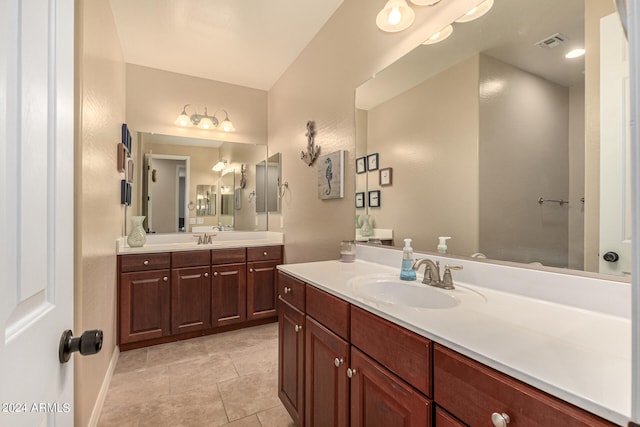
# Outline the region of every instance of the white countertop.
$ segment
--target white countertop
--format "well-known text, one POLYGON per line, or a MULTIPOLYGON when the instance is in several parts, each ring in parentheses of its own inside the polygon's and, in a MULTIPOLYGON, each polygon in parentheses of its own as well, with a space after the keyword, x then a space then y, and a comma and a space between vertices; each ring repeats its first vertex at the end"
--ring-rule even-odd
MULTIPOLYGON (((591 310, 515 293, 509 293, 498 289, 472 285, 456 279, 458 271, 453 272, 457 289, 449 292, 460 297, 461 304, 451 309, 419 309, 390 304, 373 303, 361 297, 346 282, 358 276, 387 273, 399 275, 399 262, 397 268, 358 259, 355 263, 344 263, 333 261, 283 265, 279 269, 306 282, 491 367, 611 421, 625 426, 630 417, 631 397, 631 322, 628 316, 611 314, 605 311, 591 310), (477 292, 487 300, 469 296, 477 292)), ((548 276, 549 281, 560 280, 555 286, 562 287, 562 277, 548 276)), ((614 281, 611 290, 621 287, 614 281)), ((586 288, 590 286, 588 279, 584 279, 586 288)), ((465 271, 473 268, 466 264, 465 271)))
POLYGON ((247 247, 253 247, 277 245, 283 245, 283 237, 282 233, 274 232, 265 232, 222 231, 210 233, 214 236, 211 244, 197 244, 198 236, 204 233, 147 234, 147 241, 143 247, 129 247, 126 243, 126 237, 117 239, 116 244, 117 250, 117 254, 131 254, 184 251, 247 247))

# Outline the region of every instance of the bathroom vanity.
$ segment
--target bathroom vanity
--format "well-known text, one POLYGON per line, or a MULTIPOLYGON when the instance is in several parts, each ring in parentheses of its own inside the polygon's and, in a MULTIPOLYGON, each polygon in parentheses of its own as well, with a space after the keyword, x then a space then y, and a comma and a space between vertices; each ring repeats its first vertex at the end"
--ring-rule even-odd
MULTIPOLYGON (((466 280, 478 273, 471 271, 475 262, 480 271, 493 268, 506 277, 515 277, 508 267, 463 260, 467 273, 452 292, 429 288, 426 300, 421 303, 418 293, 424 285, 395 283, 400 269, 377 263, 383 259, 400 260, 400 250, 359 247, 358 261, 350 264, 333 261, 279 266, 278 283, 279 317, 279 396, 297 425, 314 426, 431 426, 495 425, 500 426, 601 426, 625 424, 630 406, 630 320, 626 316, 552 302, 548 296, 527 294, 521 288, 527 284, 514 285, 512 294, 495 288, 470 285, 466 280), (404 286, 415 293, 403 300, 404 286), (378 292, 385 286, 397 286, 387 293, 378 292), (366 251, 378 253, 367 261, 366 251)), ((559 278, 552 273, 533 270, 532 277, 542 274, 550 283, 559 278)), ((623 298, 625 283, 611 293, 610 299, 623 298)), ((584 293, 589 294, 599 286, 584 279, 584 293)))
MULTIPOLYGON (((194 337, 274 321, 276 317, 276 266, 282 263, 282 240, 264 233, 256 238, 216 240, 211 244, 198 245, 194 242, 154 242, 141 248, 130 248, 122 246, 118 248, 118 340, 121 350, 125 350, 194 337)), ((229 232, 227 236, 238 236, 229 232)))

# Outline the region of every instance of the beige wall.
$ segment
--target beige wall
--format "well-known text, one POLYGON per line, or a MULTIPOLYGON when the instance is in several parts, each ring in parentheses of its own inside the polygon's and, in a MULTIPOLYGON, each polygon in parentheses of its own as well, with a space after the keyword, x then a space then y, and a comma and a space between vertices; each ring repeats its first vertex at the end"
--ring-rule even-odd
POLYGON ((379 187, 379 172, 367 172, 368 190, 381 190, 381 208, 369 208, 376 228, 393 229, 396 244, 400 245, 403 238, 413 238, 413 248, 435 251, 439 236, 450 236, 449 247, 451 253, 472 255, 478 249, 478 57, 476 55, 431 78, 406 92, 369 111, 367 119, 367 153, 379 153, 379 166, 393 168, 393 186, 379 187))
POLYGON ((354 95, 355 88, 375 73, 391 63, 475 5, 478 1, 466 0, 443 2, 436 8, 417 8, 415 24, 407 31, 391 34, 379 31, 374 23, 382 4, 368 0, 345 0, 330 19, 269 92, 269 153, 282 152, 282 178, 290 184, 282 202, 283 230, 276 216, 269 215, 269 228, 274 231, 285 231, 285 258, 287 263, 338 258, 339 242, 344 239, 353 239, 355 210, 354 206, 355 178, 355 118, 354 95), (315 120, 317 132, 315 140, 325 154, 341 149, 346 151, 345 186, 345 198, 322 201, 317 196, 317 166, 309 167, 300 160, 300 151, 306 148, 305 125, 308 120, 315 120))
MULTIPOLYGON (((259 144, 267 144, 267 92, 259 90, 155 69, 126 63, 126 117, 128 125, 136 132, 150 132, 169 135, 259 144), (200 114, 204 114, 204 106, 208 107, 208 114, 212 115, 219 109, 226 109, 237 131, 229 133, 215 130, 202 130, 195 127, 183 128, 173 124, 185 104, 191 104, 200 114)), ((216 116, 220 121, 224 119, 224 112, 218 112, 216 116)), ((193 114, 194 109, 187 109, 188 114, 193 114)))
POLYGON ((569 118, 569 89, 561 86, 485 55, 480 55, 480 130, 479 135, 480 181, 480 251, 489 258, 521 262, 539 262, 551 266, 566 267, 568 250, 568 206, 555 203, 538 203, 538 198, 567 200, 569 196, 569 161, 568 156, 569 118))
POLYGON ((74 331, 78 336, 83 330, 99 328, 104 331, 104 341, 101 353, 88 357, 75 357, 75 401, 74 408, 75 426, 87 426, 116 346, 116 265, 115 240, 122 234, 123 208, 120 204, 120 180, 124 177, 116 169, 116 144, 120 138, 120 126, 125 117, 124 74, 124 63, 109 3, 98 0, 77 0, 76 5, 76 136, 75 239, 75 314, 74 331))

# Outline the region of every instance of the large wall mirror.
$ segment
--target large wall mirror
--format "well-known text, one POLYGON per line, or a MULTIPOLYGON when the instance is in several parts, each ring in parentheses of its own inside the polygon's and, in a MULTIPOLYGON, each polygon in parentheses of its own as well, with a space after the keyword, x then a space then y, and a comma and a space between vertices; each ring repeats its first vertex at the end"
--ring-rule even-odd
POLYGON ((152 233, 190 232, 215 227, 226 230, 251 231, 267 231, 267 214, 256 210, 254 197, 257 184, 254 165, 267 160, 267 145, 261 145, 188 138, 148 133, 138 133, 133 145, 133 158, 136 166, 134 179, 133 202, 126 215, 145 215, 145 229, 152 233))
POLYGON ((631 275, 630 239, 631 232, 629 172, 628 163, 629 131, 627 46, 620 22, 610 0, 496 0, 491 11, 476 21, 453 24, 453 35, 439 43, 421 45, 356 90, 357 158, 378 153, 378 170, 356 175, 356 192, 379 191, 379 207, 366 206, 356 209, 356 215, 369 215, 376 228, 393 229, 396 246, 406 237, 414 238, 414 248, 435 252, 439 236, 450 236, 447 253, 623 276, 631 275), (380 186, 380 169, 392 168, 392 181, 380 186), (586 55, 567 59, 567 53, 576 48, 586 48, 586 55))

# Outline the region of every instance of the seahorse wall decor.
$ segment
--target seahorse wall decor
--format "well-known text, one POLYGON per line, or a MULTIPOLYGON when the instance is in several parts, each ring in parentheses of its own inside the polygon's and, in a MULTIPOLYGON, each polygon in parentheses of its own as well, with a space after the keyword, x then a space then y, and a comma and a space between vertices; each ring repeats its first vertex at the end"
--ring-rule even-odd
POLYGON ((312 165, 318 156, 320 152, 320 146, 315 146, 314 139, 316 131, 315 130, 315 121, 309 120, 306 125, 307 131, 305 135, 307 136, 307 148, 306 152, 301 150, 301 158, 308 166, 312 165))

